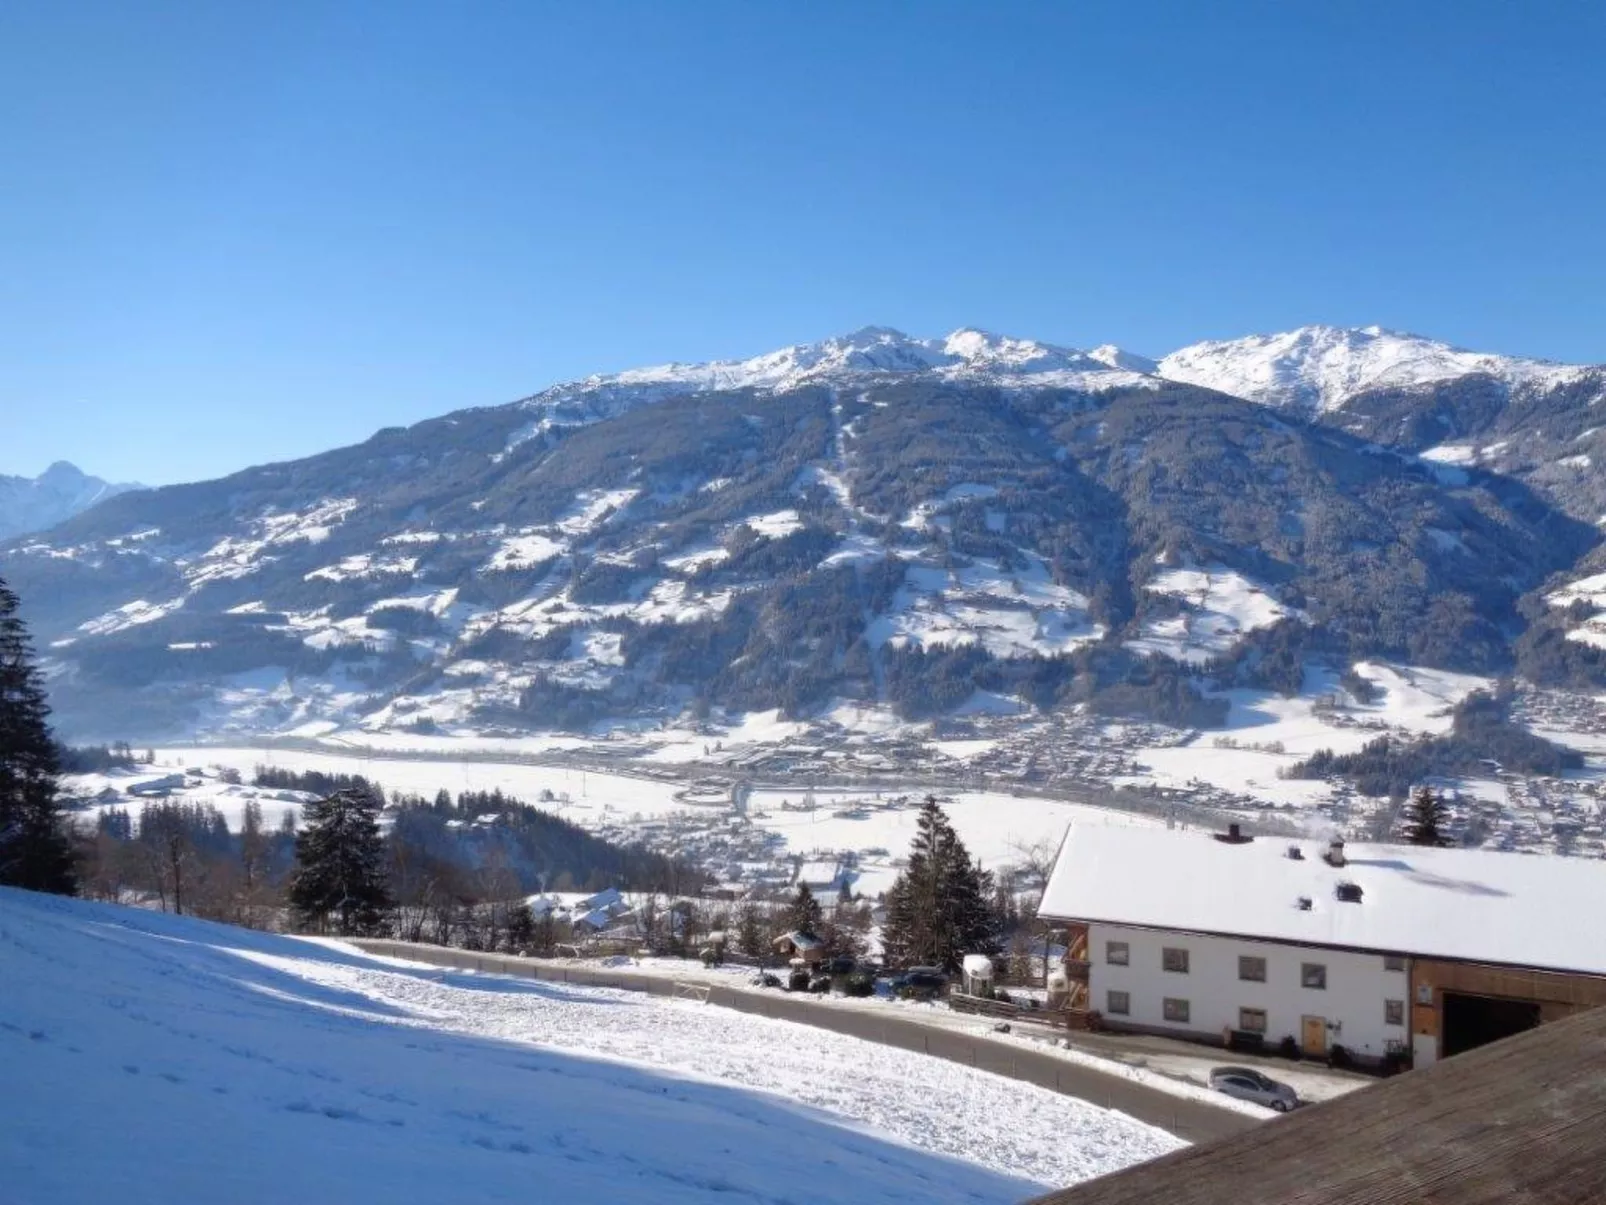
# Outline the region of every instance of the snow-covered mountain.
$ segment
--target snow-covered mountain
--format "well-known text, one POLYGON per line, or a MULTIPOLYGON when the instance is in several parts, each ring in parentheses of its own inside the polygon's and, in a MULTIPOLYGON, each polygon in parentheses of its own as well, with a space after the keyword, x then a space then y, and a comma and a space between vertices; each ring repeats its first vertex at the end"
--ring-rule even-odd
POLYGON ((936 339, 915 338, 889 327, 873 326, 813 343, 794 345, 747 359, 688 364, 676 363, 598 375, 554 387, 528 400, 532 403, 585 394, 638 390, 659 394, 748 389, 779 392, 812 384, 838 384, 874 374, 932 374, 979 383, 988 381, 1022 387, 1110 388, 1134 386, 1154 365, 1138 356, 1123 364, 1119 349, 1105 346, 1094 353, 967 328, 936 339))
POLYGON ((1468 351, 1421 336, 1386 330, 1380 327, 1348 328, 1317 325, 1271 335, 1255 335, 1235 340, 1198 343, 1170 353, 1158 361, 1157 372, 1166 378, 1305 413, 1321 413, 1338 409, 1358 394, 1382 388, 1398 389, 1429 385, 1474 375, 1488 376, 1511 389, 1524 386, 1550 388, 1574 382, 1591 369, 1532 359, 1468 351))
POLYGON ((143 487, 133 484, 114 484, 86 474, 67 461, 58 461, 35 478, 0 475, 0 540, 53 526, 112 496, 143 487))
POLYGON ((1159 375, 1158 362, 1147 357, 1123 349, 1113 344, 1104 344, 1086 353, 1090 358, 1112 368, 1148 375, 1159 375))
POLYGON ((1304 633, 1335 658, 1374 656, 1487 673, 1509 662, 1520 598, 1593 548, 1599 537, 1515 483, 1418 458, 1415 445, 1383 454, 1379 439, 1141 371, 1148 362, 1108 346, 1091 353, 969 330, 926 341, 874 328, 744 361, 638 370, 567 384, 505 406, 465 410, 297 462, 250 469, 229 478, 124 495, 0 553, 50 663, 57 714, 70 729, 124 737, 177 729, 292 730, 333 723, 377 731, 569 728, 697 711, 813 713, 845 702, 930 719, 976 706, 1045 709, 1082 706, 1194 725, 1220 713, 1193 684, 1204 665, 1225 676, 1297 671, 1304 633))

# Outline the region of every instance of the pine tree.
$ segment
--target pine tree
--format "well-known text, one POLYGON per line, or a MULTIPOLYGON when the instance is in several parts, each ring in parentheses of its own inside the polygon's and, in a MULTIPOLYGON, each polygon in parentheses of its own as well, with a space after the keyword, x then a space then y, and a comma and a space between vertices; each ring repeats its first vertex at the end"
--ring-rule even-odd
POLYGON ((1405 810, 1403 830, 1406 843, 1419 846, 1444 847, 1453 844, 1447 831, 1452 819, 1448 804, 1427 785, 1418 788, 1405 810))
POLYGON ((47 726, 49 708, 15 593, 0 580, 0 884, 67 895, 77 890, 72 848, 57 802, 58 751, 47 726))
POLYGON ((378 927, 391 904, 382 839, 377 823, 382 801, 367 789, 349 787, 305 808, 305 827, 296 839, 296 868, 289 887, 288 899, 301 924, 323 931, 333 922, 335 932, 344 935, 367 933, 378 927))
POLYGON ((788 905, 785 921, 788 931, 816 934, 820 932, 823 922, 823 912, 819 902, 806 882, 800 882, 793 900, 788 905))
POLYGON ((506 937, 508 950, 512 953, 526 953, 535 945, 536 927, 536 917, 527 901, 519 900, 508 910, 506 937))
POLYGON ((737 947, 742 954, 754 958, 760 957, 765 954, 767 944, 761 927, 759 911, 752 903, 743 905, 739 913, 737 932, 737 947))
POLYGON ((956 970, 966 953, 994 953, 998 950, 995 918, 991 906, 992 876, 972 860, 942 809, 929 796, 919 817, 907 864, 887 895, 887 915, 883 930, 883 942, 888 962, 893 965, 934 965, 956 970))

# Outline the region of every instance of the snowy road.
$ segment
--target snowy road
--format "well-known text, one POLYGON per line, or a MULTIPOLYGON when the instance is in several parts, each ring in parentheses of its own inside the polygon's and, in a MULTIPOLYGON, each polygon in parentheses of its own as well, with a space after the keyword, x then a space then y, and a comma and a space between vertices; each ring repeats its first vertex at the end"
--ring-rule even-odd
MULTIPOLYGON (((749 987, 750 972, 734 967, 712 969, 661 959, 605 965, 478 954, 462 950, 379 940, 362 940, 358 943, 371 953, 434 966, 540 979, 555 986, 581 986, 672 996, 681 982, 707 991, 709 1005, 792 1022, 982 1070, 1115 1110, 1195 1143, 1232 1135, 1274 1116, 1271 1112, 1223 1098, 1199 1084, 1149 1073, 1128 1064, 1046 1045, 1025 1035, 1034 1026, 1018 1025, 1014 1034, 993 1034, 991 1019, 952 1012, 946 1006, 780 992, 749 987)), ((1207 1069, 1218 1060, 1198 1059, 1207 1069)))
POLYGON ((1178 1145, 1165 1133, 1069 1098, 970 1069, 789 1023, 636 994, 486 978, 389 964, 353 951, 142 912, 0 890, 0 1093, 29 1103, 0 1128, 0 1197, 20 1205, 163 1202, 478 1201, 1010 1201, 1152 1157, 1178 1145))

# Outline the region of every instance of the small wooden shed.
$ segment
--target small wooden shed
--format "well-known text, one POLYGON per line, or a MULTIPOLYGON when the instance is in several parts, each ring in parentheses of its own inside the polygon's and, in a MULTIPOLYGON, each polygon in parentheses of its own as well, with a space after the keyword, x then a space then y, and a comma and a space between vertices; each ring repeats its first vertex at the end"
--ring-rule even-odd
POLYGON ((804 931, 792 931, 781 935, 774 939, 773 947, 780 956, 790 959, 799 960, 810 965, 814 965, 824 961, 827 955, 823 941, 817 935, 804 931))

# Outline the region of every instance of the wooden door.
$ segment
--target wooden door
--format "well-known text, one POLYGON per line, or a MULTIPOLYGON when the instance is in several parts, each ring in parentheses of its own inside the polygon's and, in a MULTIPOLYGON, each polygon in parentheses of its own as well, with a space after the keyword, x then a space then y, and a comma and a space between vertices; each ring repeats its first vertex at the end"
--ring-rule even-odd
POLYGON ((1321 1056, 1326 1054, 1327 1046, 1326 1042, 1327 1030, 1325 1018, 1312 1016, 1303 1017, 1302 1047, 1305 1054, 1321 1056))

